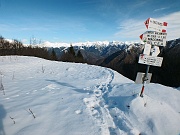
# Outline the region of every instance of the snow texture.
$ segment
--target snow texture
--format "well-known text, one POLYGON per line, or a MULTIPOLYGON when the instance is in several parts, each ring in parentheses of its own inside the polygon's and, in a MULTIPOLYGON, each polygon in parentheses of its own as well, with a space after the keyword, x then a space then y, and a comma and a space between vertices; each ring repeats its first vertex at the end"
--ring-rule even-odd
POLYGON ((179 89, 168 87, 158 84, 146 84, 144 96, 142 99, 139 95, 142 85, 137 84, 114 71, 110 69, 91 65, 84 64, 66 63, 46 60, 34 57, 12 56, 0 56, 0 81, 1 85, 0 94, 0 135, 83 135, 154 135, 180 135, 180 93, 179 89))

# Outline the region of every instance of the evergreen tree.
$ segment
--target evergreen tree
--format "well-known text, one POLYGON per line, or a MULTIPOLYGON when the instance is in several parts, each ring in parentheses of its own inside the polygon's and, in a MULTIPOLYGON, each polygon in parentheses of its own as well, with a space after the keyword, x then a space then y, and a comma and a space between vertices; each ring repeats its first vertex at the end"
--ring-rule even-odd
POLYGON ((76 62, 80 63, 84 63, 85 61, 82 54, 80 50, 78 50, 77 55, 75 61, 76 62))
POLYGON ((78 50, 77 57, 78 58, 83 58, 83 56, 80 50, 78 50))
POLYGON ((75 56, 75 52, 73 47, 71 43, 69 50, 69 53, 74 56, 75 56))
POLYGON ((52 60, 57 60, 57 57, 55 52, 53 48, 52 50, 51 57, 52 60))

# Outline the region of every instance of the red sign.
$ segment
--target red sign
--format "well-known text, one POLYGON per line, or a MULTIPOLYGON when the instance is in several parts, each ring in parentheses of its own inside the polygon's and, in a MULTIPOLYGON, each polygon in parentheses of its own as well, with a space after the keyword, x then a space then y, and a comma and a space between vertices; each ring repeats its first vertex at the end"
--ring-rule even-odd
POLYGON ((165 46, 166 44, 166 39, 167 33, 163 32, 150 31, 146 31, 146 32, 141 35, 140 34, 140 38, 143 42, 147 42, 145 43, 158 46, 165 46))
POLYGON ((154 31, 162 32, 166 32, 166 30, 167 22, 161 22, 156 20, 152 18, 149 18, 144 22, 147 29, 151 31, 151 30, 154 31))

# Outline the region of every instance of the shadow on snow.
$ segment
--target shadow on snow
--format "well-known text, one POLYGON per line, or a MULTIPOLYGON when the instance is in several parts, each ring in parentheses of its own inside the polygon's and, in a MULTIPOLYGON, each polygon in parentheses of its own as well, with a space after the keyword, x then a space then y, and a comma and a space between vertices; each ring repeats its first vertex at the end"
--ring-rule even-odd
POLYGON ((92 91, 87 90, 79 89, 76 87, 68 83, 64 82, 60 82, 56 80, 45 80, 51 82, 52 82, 59 85, 71 88, 73 90, 80 93, 87 93, 92 91))
POLYGON ((6 116, 6 112, 2 104, 0 104, 0 135, 5 135, 5 133, 3 124, 3 120, 6 116))

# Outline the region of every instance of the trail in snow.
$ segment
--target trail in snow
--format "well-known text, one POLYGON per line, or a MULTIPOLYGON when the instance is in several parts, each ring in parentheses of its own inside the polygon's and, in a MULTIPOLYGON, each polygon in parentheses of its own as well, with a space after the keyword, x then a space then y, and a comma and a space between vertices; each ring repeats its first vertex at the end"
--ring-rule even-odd
POLYGON ((105 70, 106 72, 108 71, 106 78, 104 78, 102 82, 99 83, 101 84, 96 85, 93 90, 94 92, 89 98, 85 98, 84 101, 90 113, 94 120, 95 121, 96 121, 98 126, 100 127, 102 135, 103 134, 110 134, 110 127, 114 124, 109 114, 105 108, 106 106, 104 99, 105 98, 107 98, 107 93, 109 89, 108 88, 113 78, 113 74, 111 73, 107 70, 105 70))
POLYGON ((126 132, 130 130, 128 126, 128 125, 121 123, 125 121, 128 122, 127 118, 126 117, 121 110, 121 114, 117 114, 119 110, 116 110, 112 109, 116 103, 110 100, 108 96, 108 95, 112 90, 112 84, 111 84, 114 78, 114 73, 110 70, 105 68, 106 73, 107 71, 107 76, 104 81, 103 81, 95 87, 94 92, 94 94, 89 98, 84 99, 84 101, 89 109, 89 110, 91 114, 98 123, 98 124, 101 128, 101 131, 102 135, 107 134, 112 135, 127 134, 121 129, 125 129, 128 128, 128 130, 126 130, 126 132), (117 118, 120 116, 122 118, 117 118), (125 127, 126 126, 128 127, 125 127))

